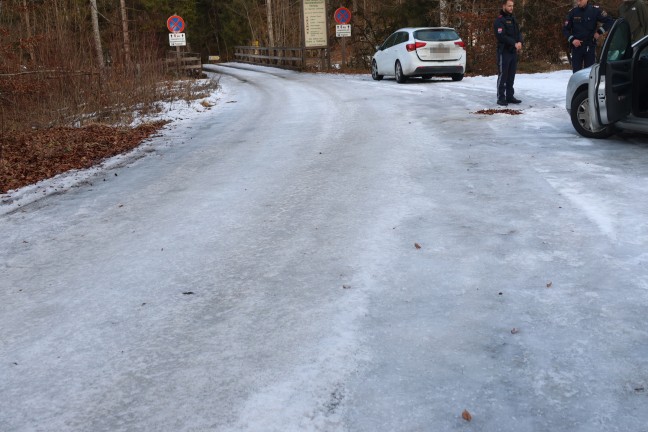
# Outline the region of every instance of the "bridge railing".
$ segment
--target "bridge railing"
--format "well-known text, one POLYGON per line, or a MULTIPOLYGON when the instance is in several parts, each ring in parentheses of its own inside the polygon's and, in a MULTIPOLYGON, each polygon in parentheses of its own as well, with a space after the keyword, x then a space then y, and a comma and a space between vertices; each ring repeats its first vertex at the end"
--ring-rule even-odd
POLYGON ((165 63, 167 70, 176 72, 177 73, 183 73, 189 75, 199 75, 202 68, 202 62, 200 53, 168 51, 165 59, 165 63))
POLYGON ((235 46, 235 59, 240 62, 257 64, 289 69, 303 69, 304 65, 304 53, 302 48, 276 47, 235 46))

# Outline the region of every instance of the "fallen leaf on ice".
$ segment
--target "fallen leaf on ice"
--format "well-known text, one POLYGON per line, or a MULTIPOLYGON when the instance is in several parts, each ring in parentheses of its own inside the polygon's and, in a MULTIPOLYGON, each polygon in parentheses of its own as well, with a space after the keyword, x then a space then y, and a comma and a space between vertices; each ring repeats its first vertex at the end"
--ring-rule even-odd
POLYGON ((552 283, 551 281, 547 283, 546 286, 548 288, 552 287, 552 283))
POLYGON ((520 330, 516 328, 512 328, 514 329, 511 329, 511 333, 514 334, 518 333, 519 331, 520 330))
POLYGON ((462 418, 467 421, 470 422, 472 419, 472 415, 466 410, 465 409, 462 413, 462 418))
POLYGON ((421 245, 417 243, 414 244, 414 245, 416 249, 421 249, 421 245))
POLYGON ((475 114, 479 114, 492 115, 500 113, 503 114, 514 115, 518 115, 522 114, 522 111, 518 110, 508 109, 484 109, 476 112, 475 113, 475 114))

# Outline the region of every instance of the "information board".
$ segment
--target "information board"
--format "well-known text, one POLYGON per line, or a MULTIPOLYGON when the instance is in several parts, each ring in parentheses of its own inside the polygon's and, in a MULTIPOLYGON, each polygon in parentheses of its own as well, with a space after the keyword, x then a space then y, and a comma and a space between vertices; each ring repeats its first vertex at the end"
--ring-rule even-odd
POLYGON ((326 0, 302 0, 303 9, 304 43, 304 48, 327 48, 327 28, 326 5, 326 0))

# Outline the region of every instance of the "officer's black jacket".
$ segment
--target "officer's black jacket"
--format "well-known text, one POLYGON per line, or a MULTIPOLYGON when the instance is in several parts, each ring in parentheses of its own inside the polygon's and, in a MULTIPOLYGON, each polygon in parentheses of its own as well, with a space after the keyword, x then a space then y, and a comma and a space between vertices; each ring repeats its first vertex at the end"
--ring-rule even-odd
POLYGON ((598 31, 601 34, 610 29, 614 22, 614 19, 610 17, 607 13, 598 7, 587 4, 584 8, 576 7, 569 12, 565 20, 563 28, 563 33, 571 45, 573 39, 581 40, 583 44, 591 46, 596 45, 594 37, 594 33, 598 31), (597 22, 602 23, 602 28, 597 29, 597 22))
POLYGON ((498 43, 497 47, 499 53, 506 52, 516 52, 515 44, 519 42, 523 42, 523 38, 514 15, 502 10, 494 23, 494 30, 498 43))

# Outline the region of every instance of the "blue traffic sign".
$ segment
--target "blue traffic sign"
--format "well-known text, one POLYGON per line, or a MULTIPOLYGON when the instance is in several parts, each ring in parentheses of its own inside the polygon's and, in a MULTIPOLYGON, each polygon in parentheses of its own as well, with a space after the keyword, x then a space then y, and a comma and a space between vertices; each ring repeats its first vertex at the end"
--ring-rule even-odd
POLYGON ((178 33, 183 31, 185 27, 185 23, 181 16, 175 15, 170 16, 167 21, 167 26, 170 32, 174 33, 178 33))
POLYGON ((334 16, 335 21, 339 24, 347 24, 349 23, 351 19, 351 15, 352 15, 350 10, 344 7, 340 7, 335 11, 334 16))

